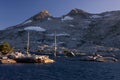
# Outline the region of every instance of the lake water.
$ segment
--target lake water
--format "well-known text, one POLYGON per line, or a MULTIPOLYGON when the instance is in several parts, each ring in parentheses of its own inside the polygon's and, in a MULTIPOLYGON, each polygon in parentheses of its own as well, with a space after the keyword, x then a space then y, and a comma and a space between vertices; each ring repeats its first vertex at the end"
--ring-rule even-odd
POLYGON ((79 61, 72 61, 64 59, 59 59, 58 61, 52 64, 0 64, 0 80, 120 80, 120 63, 118 62, 114 63, 110 63, 104 62, 106 63, 99 62, 95 62, 79 61))

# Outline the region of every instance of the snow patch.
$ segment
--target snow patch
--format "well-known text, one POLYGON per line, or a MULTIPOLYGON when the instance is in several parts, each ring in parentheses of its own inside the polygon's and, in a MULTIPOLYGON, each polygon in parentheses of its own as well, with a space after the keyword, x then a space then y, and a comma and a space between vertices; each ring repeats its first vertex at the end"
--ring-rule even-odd
POLYGON ((76 27, 74 25, 70 24, 69 26, 72 27, 76 27))
POLYGON ((48 20, 52 20, 52 18, 48 18, 48 20))
MULTIPOLYGON (((66 33, 58 33, 60 34, 56 34, 57 37, 64 36, 70 36, 70 34, 66 33)), ((47 36, 54 36, 56 35, 52 33, 53 34, 47 34, 47 36)))
POLYGON ((109 13, 110 14, 105 14, 104 17, 108 17, 113 15, 109 13))
POLYGON ((43 32, 47 30, 46 29, 39 27, 33 26, 28 27, 24 28, 24 30, 30 30, 39 31, 43 32))
POLYGON ((76 41, 78 39, 76 38, 72 38, 72 40, 76 41))
POLYGON ((69 16, 65 16, 65 17, 61 19, 62 21, 69 20, 73 20, 74 18, 69 16))
POLYGON ((92 22, 90 21, 83 21, 86 23, 90 24, 92 22))
POLYGON ((96 15, 92 15, 91 18, 101 18, 103 16, 96 15))
POLYGON ((33 20, 29 20, 23 23, 24 24, 31 23, 32 21, 33 20))

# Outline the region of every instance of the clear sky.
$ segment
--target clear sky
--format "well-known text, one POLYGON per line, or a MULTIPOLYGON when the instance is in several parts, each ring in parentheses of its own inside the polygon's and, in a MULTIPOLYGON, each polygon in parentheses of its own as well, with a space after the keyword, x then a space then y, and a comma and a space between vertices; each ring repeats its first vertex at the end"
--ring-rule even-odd
POLYGON ((81 9, 88 12, 93 13, 99 13, 107 11, 118 10, 120 10, 120 0, 0 0, 0 29, 1 29, 14 25, 18 24, 24 21, 30 17, 36 14, 42 10, 48 10, 51 15, 56 16, 62 16, 64 14, 68 13, 71 9, 76 8, 81 9))

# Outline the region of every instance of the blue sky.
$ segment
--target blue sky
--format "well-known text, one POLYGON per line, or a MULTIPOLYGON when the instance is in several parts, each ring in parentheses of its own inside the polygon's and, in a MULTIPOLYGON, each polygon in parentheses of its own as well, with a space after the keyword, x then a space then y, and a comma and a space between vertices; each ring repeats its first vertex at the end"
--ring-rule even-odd
POLYGON ((18 24, 24 21, 30 17, 36 14, 42 10, 47 10, 54 16, 61 16, 69 12, 71 9, 76 8, 84 10, 91 13, 99 13, 107 11, 118 10, 120 10, 120 0, 0 0, 0 27, 1 29, 14 25, 18 24))

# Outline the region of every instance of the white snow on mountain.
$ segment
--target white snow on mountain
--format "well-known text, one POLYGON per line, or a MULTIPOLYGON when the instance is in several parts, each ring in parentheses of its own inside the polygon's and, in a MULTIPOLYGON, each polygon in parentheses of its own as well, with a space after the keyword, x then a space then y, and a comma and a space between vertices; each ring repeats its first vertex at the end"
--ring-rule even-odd
POLYGON ((104 17, 108 17, 113 15, 114 14, 109 14, 111 13, 104 15, 104 17))
POLYGON ((84 21, 85 23, 90 24, 92 22, 90 21, 86 21, 88 20, 84 21))
POLYGON ((34 26, 30 26, 23 29, 26 30, 31 30, 43 32, 47 30, 46 29, 39 27, 34 26))
MULTIPOLYGON (((70 34, 63 32, 65 33, 62 33, 56 34, 57 37, 64 36, 70 36, 70 34)), ((56 35, 53 33, 51 34, 47 34, 47 36, 54 36, 56 35)))
POLYGON ((76 27, 74 25, 70 24, 69 26, 72 27, 76 27))
POLYGON ((74 18, 69 16, 65 16, 65 17, 61 19, 62 21, 69 20, 73 20, 74 18))
POLYGON ((53 20, 50 18, 48 18, 48 20, 53 20))
POLYGON ((103 16, 96 15, 92 15, 91 18, 101 18, 103 16))
POLYGON ((24 24, 31 23, 32 21, 33 20, 29 20, 23 23, 24 24))
POLYGON ((78 38, 73 38, 70 40, 72 40, 76 41, 77 39, 78 38))

